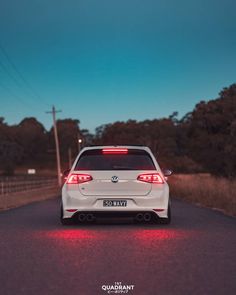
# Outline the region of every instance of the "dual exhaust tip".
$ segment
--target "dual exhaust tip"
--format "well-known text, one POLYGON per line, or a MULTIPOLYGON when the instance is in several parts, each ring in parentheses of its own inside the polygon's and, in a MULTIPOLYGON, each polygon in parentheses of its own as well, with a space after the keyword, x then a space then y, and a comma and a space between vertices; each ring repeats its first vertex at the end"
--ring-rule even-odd
POLYGON ((90 213, 86 214, 84 213, 80 213, 78 217, 78 220, 81 222, 92 222, 96 220, 94 219, 96 219, 94 215, 90 213))
POLYGON ((135 216, 135 220, 139 222, 144 222, 142 221, 149 222, 150 222, 152 218, 152 217, 151 213, 147 212, 145 213, 139 213, 135 216))
MULTIPOLYGON (((151 213, 148 212, 144 213, 140 213, 142 212, 135 214, 135 220, 138 222, 150 222, 152 218, 152 217, 151 213)), ((96 217, 91 213, 80 213, 78 216, 79 223, 80 222, 92 222, 96 220, 96 217)))

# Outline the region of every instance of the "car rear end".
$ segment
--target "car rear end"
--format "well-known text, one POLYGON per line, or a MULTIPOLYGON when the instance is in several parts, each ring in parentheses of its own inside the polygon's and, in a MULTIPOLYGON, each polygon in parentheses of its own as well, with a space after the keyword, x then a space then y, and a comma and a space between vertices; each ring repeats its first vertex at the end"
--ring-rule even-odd
POLYGON ((65 183, 62 190, 62 213, 61 217, 62 221, 76 220, 83 221, 93 221, 98 218, 103 217, 132 217, 137 221, 168 220, 169 200, 169 187, 155 158, 148 147, 129 146, 123 147, 115 146, 85 147, 78 156, 74 163, 65 183))

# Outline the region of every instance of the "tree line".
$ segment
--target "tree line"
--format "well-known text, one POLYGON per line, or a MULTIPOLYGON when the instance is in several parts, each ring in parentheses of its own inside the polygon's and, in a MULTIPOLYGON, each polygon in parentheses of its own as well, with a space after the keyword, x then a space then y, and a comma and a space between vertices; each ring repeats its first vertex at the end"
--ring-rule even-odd
MULTIPOLYGON (((143 121, 129 120, 125 122, 120 121, 100 126, 95 130, 95 134, 91 134, 88 130, 80 128, 80 121, 75 119, 65 119, 57 121, 58 133, 60 145, 60 152, 63 168, 68 168, 69 152, 74 159, 78 152, 78 138, 83 139, 83 145, 145 145, 150 147, 160 163, 162 167, 172 168, 177 172, 185 173, 208 172, 218 176, 235 177, 236 173, 236 83, 220 91, 218 98, 208 101, 202 101, 197 104, 192 112, 179 119, 177 111, 168 117, 143 121)), ((9 125, 0 117, 0 167, 3 173, 8 174, 14 173, 15 168, 19 166, 28 166, 40 168, 51 168, 55 166, 55 147, 53 129, 48 130, 35 118, 26 118, 16 125, 9 125)))

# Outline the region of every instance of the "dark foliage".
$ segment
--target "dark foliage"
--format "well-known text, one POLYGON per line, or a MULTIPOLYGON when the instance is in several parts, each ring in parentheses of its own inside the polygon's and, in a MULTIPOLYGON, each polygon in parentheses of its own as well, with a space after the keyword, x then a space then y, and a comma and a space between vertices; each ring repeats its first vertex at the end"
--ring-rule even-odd
POLYGON ((189 150, 188 155, 195 160, 203 165, 205 169, 213 174, 221 176, 233 177, 236 176, 236 83, 228 88, 226 88, 220 93, 220 97, 218 99, 207 102, 200 102, 195 108, 188 120, 188 126, 189 150))
MULTIPOLYGON (((129 120, 126 122, 117 122, 101 126, 96 129, 95 135, 90 134, 86 129, 80 130, 79 125, 79 120, 67 119, 57 121, 61 157, 64 167, 68 167, 68 151, 70 150, 73 158, 78 154, 78 138, 83 139, 83 145, 89 145, 93 144, 102 145, 126 145, 131 144, 146 145, 150 147, 162 166, 172 168, 178 172, 198 172, 203 171, 222 176, 232 177, 236 177, 236 83, 227 88, 224 88, 217 99, 206 102, 203 101, 197 104, 193 112, 188 113, 182 118, 178 120, 178 113, 175 112, 167 118, 141 121, 129 120)), ((5 123, 3 118, 0 118, 0 169, 8 174, 13 173, 15 167, 19 165, 35 165, 41 167, 48 167, 55 164, 55 148, 53 128, 49 131, 45 130, 44 126, 34 118, 26 118, 17 125, 9 126, 5 123)))
MULTIPOLYGON (((68 160, 68 152, 69 148, 71 149, 73 157, 74 155, 74 158, 78 151, 78 138, 82 138, 83 137, 79 128, 79 120, 68 119, 64 119, 62 120, 58 120, 57 122, 58 136, 59 138, 60 152, 62 162, 67 162, 68 160)), ((54 132, 53 128, 51 128, 49 132, 49 145, 55 152, 54 132)))

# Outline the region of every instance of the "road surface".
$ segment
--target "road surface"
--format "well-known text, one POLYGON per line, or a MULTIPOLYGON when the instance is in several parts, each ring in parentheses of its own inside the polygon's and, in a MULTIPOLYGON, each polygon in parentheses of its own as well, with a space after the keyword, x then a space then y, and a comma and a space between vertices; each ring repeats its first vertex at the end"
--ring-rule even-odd
POLYGON ((173 200, 173 222, 170 226, 160 225, 107 224, 62 227, 58 221, 59 199, 55 199, 29 205, 8 211, 0 212, 0 295, 40 295, 55 294, 59 295, 72 294, 84 295, 97 294, 109 294, 108 290, 104 291, 101 287, 111 286, 118 282, 122 285, 134 285, 134 290, 127 293, 109 293, 113 294, 158 295, 194 295, 217 294, 232 295, 236 294, 236 218, 228 217, 206 208, 199 208, 181 201, 173 200))

